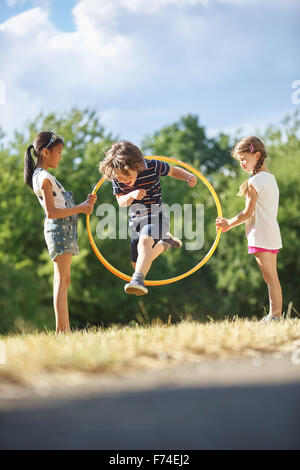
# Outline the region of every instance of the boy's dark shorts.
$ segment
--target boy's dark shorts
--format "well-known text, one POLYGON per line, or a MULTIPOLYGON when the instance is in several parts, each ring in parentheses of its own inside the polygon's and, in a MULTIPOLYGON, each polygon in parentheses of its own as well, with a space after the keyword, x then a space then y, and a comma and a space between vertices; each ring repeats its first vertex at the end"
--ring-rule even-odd
MULTIPOLYGON (((143 221, 134 224, 135 236, 131 238, 130 248, 131 252, 131 261, 136 263, 138 255, 138 243, 141 235, 148 235, 153 238, 154 242, 153 246, 155 246, 158 241, 166 237, 166 233, 168 232, 170 227, 169 220, 165 213, 160 212, 159 214, 154 217, 153 216, 143 221)), ((131 224, 131 230, 133 225, 131 224)))

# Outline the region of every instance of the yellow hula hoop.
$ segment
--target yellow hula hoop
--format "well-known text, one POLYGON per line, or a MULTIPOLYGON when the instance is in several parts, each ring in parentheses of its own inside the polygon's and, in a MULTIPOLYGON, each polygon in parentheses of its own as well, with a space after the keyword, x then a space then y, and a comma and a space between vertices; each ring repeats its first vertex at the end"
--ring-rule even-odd
MULTIPOLYGON (((192 274, 198 270, 210 259, 217 247, 221 234, 221 229, 219 229, 213 244, 211 248, 204 258, 195 266, 187 272, 172 278, 161 280, 146 280, 145 283, 148 286, 159 286, 174 283, 192 274)), ((207 179, 197 170, 190 165, 186 163, 173 158, 157 156, 146 156, 145 159, 158 159, 158 160, 179 165, 190 171, 194 174, 206 185, 214 199, 217 209, 218 217, 222 217, 222 208, 218 197, 214 189, 207 179)), ((132 277, 123 273, 110 264, 103 256, 95 244, 91 231, 90 224, 90 216, 87 214, 86 219, 87 230, 90 243, 97 257, 104 266, 115 275, 126 281, 130 281, 132 277)), ((95 195, 101 186, 107 178, 104 176, 99 181, 91 193, 95 195)))

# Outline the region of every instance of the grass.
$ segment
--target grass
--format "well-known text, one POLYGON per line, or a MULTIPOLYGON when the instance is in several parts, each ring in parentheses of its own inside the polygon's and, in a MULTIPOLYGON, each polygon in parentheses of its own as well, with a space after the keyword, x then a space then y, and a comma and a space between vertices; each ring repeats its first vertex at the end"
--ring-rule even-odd
POLYGON ((6 355, 6 364, 0 366, 0 383, 14 383, 26 385, 34 384, 41 376, 51 376, 78 372, 91 375, 96 374, 119 373, 133 370, 162 368, 191 361, 199 361, 210 358, 247 357, 277 352, 286 353, 292 351, 294 341, 300 338, 300 319, 289 319, 276 323, 261 325, 256 321, 237 319, 233 321, 226 321, 204 323, 184 322, 174 325, 123 327, 114 326, 108 329, 100 328, 74 332, 70 334, 57 336, 53 332, 29 334, 24 333, 0 338, 5 343, 6 355))

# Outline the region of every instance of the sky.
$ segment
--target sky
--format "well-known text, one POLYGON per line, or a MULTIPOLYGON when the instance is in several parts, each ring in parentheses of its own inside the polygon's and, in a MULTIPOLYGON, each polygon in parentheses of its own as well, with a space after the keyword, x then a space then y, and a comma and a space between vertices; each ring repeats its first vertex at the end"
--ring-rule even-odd
POLYGON ((144 137, 190 113, 197 114, 201 124, 205 126, 209 135, 225 132, 233 133, 240 127, 246 135, 271 124, 278 124, 287 113, 294 112, 300 105, 292 102, 293 82, 300 79, 300 0, 14 0, 0 0, 0 125, 8 136, 12 136, 14 130, 22 131, 29 121, 34 119, 40 111, 60 114, 76 106, 82 109, 88 107, 96 111, 106 129, 121 139, 129 139, 139 146, 144 137))

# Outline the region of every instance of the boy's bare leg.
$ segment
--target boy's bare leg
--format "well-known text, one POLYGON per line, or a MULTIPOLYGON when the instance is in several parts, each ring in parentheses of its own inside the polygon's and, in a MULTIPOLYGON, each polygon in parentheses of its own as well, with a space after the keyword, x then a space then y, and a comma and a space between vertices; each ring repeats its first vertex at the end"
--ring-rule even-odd
POLYGON ((152 262, 162 253, 164 252, 164 246, 162 242, 160 240, 152 249, 152 262))
POLYGON ((130 282, 124 286, 124 289, 127 294, 138 295, 146 295, 148 292, 148 290, 144 283, 144 279, 150 268, 152 264, 152 249, 154 242, 153 238, 148 235, 142 235, 139 240, 138 245, 138 257, 136 263, 132 263, 135 271, 130 282))
MULTIPOLYGON (((152 262, 162 253, 164 252, 164 247, 162 243, 160 242, 158 242, 152 249, 152 262)), ((133 263, 131 263, 135 272, 136 269, 136 262, 132 262, 133 263)))
POLYGON ((127 294, 140 295, 144 295, 148 293, 147 287, 146 287, 144 282, 145 278, 151 267, 153 260, 157 258, 161 253, 165 251, 171 246, 178 248, 182 246, 181 241, 171 236, 171 240, 167 242, 168 241, 160 240, 153 248, 154 242, 152 237, 148 235, 144 234, 140 237, 138 244, 138 255, 137 262, 132 262, 133 267, 135 271, 130 282, 124 286, 124 289, 127 294))
POLYGON ((139 240, 138 245, 138 258, 136 263, 135 272, 142 273, 145 277, 147 274, 152 264, 153 258, 152 254, 154 241, 153 238, 147 235, 142 235, 139 240))
MULTIPOLYGON (((152 262, 162 253, 165 251, 165 248, 161 239, 152 249, 152 262)), ((136 262, 131 262, 131 263, 133 267, 134 271, 136 271, 136 262)))

